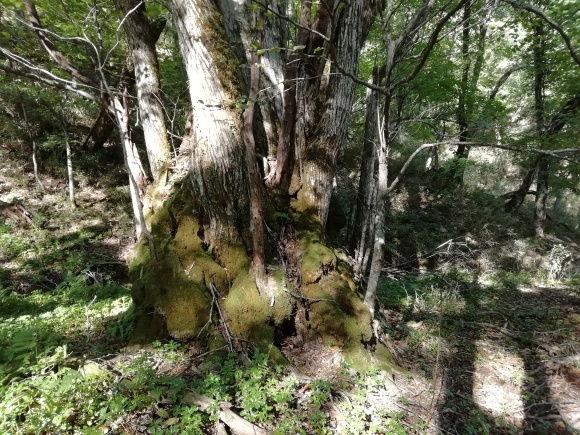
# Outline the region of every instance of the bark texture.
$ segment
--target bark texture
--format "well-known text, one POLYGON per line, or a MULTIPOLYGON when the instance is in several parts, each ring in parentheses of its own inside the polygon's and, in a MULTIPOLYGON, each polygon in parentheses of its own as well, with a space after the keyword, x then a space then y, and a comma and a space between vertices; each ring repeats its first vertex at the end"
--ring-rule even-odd
MULTIPOLYGON (((242 95, 255 96, 257 84, 264 83, 256 66, 252 71, 236 62, 238 47, 262 37, 245 33, 247 23, 251 23, 249 4, 221 3, 219 11, 211 0, 171 0, 169 6, 176 28, 190 86, 192 113, 188 142, 192 155, 180 154, 180 159, 188 159, 188 178, 171 180, 171 192, 164 205, 153 213, 150 222, 157 260, 145 240, 140 241, 130 271, 138 322, 134 339, 141 342, 164 331, 176 339, 200 339, 211 349, 225 345, 235 350, 244 347, 249 340, 280 362, 283 358, 278 346, 285 335, 298 334, 302 340, 321 339, 326 343, 340 345, 348 358, 361 368, 372 361, 366 347, 372 340, 371 316, 357 292, 347 265, 339 260, 334 250, 325 245, 319 210, 323 210, 319 199, 313 205, 315 212, 298 214, 295 209, 280 209, 292 218, 281 223, 270 203, 264 216, 260 210, 259 193, 265 187, 256 170, 256 151, 261 145, 269 148, 268 132, 262 136, 255 131, 267 131, 267 119, 280 119, 276 104, 260 105, 261 118, 254 112, 261 100, 251 98, 244 112, 237 107, 242 95), (269 235, 278 248, 270 256, 256 257, 258 241, 249 234, 250 229, 256 230, 264 220, 270 223, 269 235), (283 266, 266 267, 262 277, 251 264, 268 263, 274 255, 283 266), (266 106, 277 113, 266 115, 266 106), (247 16, 234 15, 237 10, 247 16)), ((338 140, 323 146, 333 154, 340 145, 348 119, 355 85, 331 78, 326 86, 334 92, 348 94, 337 103, 314 101, 327 112, 327 120, 318 124, 315 137, 338 140), (329 126, 332 113, 336 115, 335 122, 346 124, 329 126)), ((358 39, 340 53, 343 62, 355 69, 364 35, 356 32, 358 39), (347 63, 351 49, 357 53, 347 63)), ((388 354, 380 345, 379 365, 388 363, 388 354)), ((307 167, 297 159, 295 173, 307 172, 307 167)), ((331 162, 322 162, 326 174, 332 174, 331 162)), ((366 14, 362 2, 357 2, 357 13, 366 14)), ((256 65, 256 61, 248 56, 245 65, 256 65)), ((320 199, 328 194, 320 190, 320 199)), ((330 33, 330 20, 325 26, 330 33)), ((311 153, 311 165, 316 160, 311 153)))
POLYGON ((142 123, 150 170, 154 180, 158 181, 163 175, 171 161, 170 156, 170 143, 168 139, 162 100, 160 93, 159 66, 155 46, 158 36, 145 14, 145 3, 138 0, 115 0, 117 8, 124 14, 123 21, 123 27, 127 36, 133 60, 139 110, 139 118, 142 123))
POLYGON ((331 63, 327 65, 316 56, 322 45, 323 39, 319 36, 311 34, 307 53, 315 56, 303 65, 303 76, 312 78, 298 88, 300 106, 297 111, 298 117, 296 136, 297 140, 295 153, 298 165, 293 177, 291 191, 297 195, 294 206, 298 212, 315 215, 324 228, 328 216, 337 155, 344 142, 354 96, 355 84, 352 79, 340 73, 342 71, 356 76, 358 72, 359 56, 372 22, 378 10, 378 2, 371 0, 355 0, 343 8, 338 3, 324 3, 320 5, 314 25, 315 29, 323 35, 328 35, 331 63), (321 79, 315 79, 326 71, 329 75, 321 79), (341 13, 337 13, 332 7, 341 8, 341 13))

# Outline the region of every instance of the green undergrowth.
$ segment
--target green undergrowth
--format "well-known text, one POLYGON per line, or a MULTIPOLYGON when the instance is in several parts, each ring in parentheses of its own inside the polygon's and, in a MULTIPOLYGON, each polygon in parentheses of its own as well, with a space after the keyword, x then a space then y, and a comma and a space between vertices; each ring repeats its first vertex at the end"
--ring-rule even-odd
POLYGON ((242 417, 259 426, 272 429, 275 434, 331 434, 338 423, 343 434, 382 433, 389 427, 389 433, 404 433, 402 414, 378 409, 369 416, 369 409, 377 408, 371 398, 385 390, 386 376, 377 371, 362 376, 345 365, 339 377, 331 381, 299 378, 282 367, 272 364, 266 355, 256 351, 245 361, 236 354, 199 360, 189 357, 188 346, 172 341, 167 343, 154 342, 151 348, 118 356, 114 359, 83 360, 72 366, 66 345, 56 347, 42 355, 36 354, 23 370, 15 372, 10 380, 4 379, 1 389, 3 399, 0 405, 0 432, 5 433, 125 433, 135 426, 150 434, 173 433, 202 434, 211 432, 213 424, 219 420, 220 403, 230 407, 242 417), (202 413, 194 402, 192 391, 214 399, 216 404, 202 413), (334 405, 344 418, 339 423, 329 416, 334 405))

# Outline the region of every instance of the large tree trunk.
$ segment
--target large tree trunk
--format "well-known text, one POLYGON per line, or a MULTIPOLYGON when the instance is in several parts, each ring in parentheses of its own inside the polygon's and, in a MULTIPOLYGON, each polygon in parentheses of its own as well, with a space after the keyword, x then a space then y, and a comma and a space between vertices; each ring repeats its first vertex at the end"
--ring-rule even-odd
MULTIPOLYGON (((154 259, 145 239, 139 244, 131 268, 137 323, 134 340, 141 341, 163 332, 177 339, 196 339, 210 347, 226 345, 238 350, 250 341, 280 360, 284 358, 277 346, 285 335, 297 334, 299 339, 322 338, 325 343, 341 345, 346 356, 360 366, 371 361, 365 346, 372 341, 371 316, 357 292, 347 267, 323 241, 321 221, 316 216, 298 215, 295 210, 283 210, 296 219, 276 224, 273 204, 265 205, 267 212, 263 219, 270 223, 271 235, 281 251, 257 258, 250 231, 258 226, 260 203, 249 204, 264 187, 254 170, 258 135, 251 134, 260 126, 253 126, 258 118, 253 116, 254 99, 250 100, 245 112, 235 107, 247 82, 247 69, 240 73, 228 61, 237 56, 229 50, 233 40, 251 44, 252 40, 244 30, 247 18, 235 13, 251 14, 248 6, 222 0, 219 11, 211 0, 173 0, 169 3, 189 81, 192 104, 191 156, 180 155, 180 159, 189 159, 189 182, 183 184, 180 179, 171 180, 172 191, 164 205, 151 216, 150 223, 158 259, 154 259), (270 262, 275 255, 286 268, 267 267, 264 277, 259 277, 251 263, 270 262)), ((354 85, 328 84, 338 91, 354 92, 354 85)), ((351 110, 342 101, 334 113, 351 110)), ((280 116, 264 114, 261 119, 265 123, 280 116)), ((341 138, 335 128, 334 133, 318 136, 341 138)), ((250 82, 255 85, 257 77, 256 67, 250 82)), ((251 86, 249 96, 256 94, 255 86, 251 86)), ((349 118, 342 114, 340 120, 346 124, 349 118)), ((268 110, 266 105, 260 105, 261 112, 268 110)), ((246 65, 255 63, 249 58, 246 65)))
MULTIPOLYGON (((359 57, 371 24, 377 12, 378 2, 371 0, 357 0, 352 2, 338 14, 331 9, 334 5, 341 8, 338 2, 323 3, 319 8, 314 26, 321 33, 329 36, 331 41, 329 50, 332 62, 329 66, 317 59, 304 63, 303 74, 311 79, 298 89, 300 105, 297 110, 298 115, 296 152, 297 164, 294 173, 291 188, 297 199, 292 203, 297 211, 311 215, 324 227, 328 216, 337 155, 344 143, 354 97, 355 85, 352 79, 339 72, 344 72, 357 76, 359 57), (317 79, 327 68, 330 75, 321 80, 317 79), (331 16, 339 16, 333 23, 331 16)), ((315 56, 323 41, 311 36, 308 54, 315 56)))

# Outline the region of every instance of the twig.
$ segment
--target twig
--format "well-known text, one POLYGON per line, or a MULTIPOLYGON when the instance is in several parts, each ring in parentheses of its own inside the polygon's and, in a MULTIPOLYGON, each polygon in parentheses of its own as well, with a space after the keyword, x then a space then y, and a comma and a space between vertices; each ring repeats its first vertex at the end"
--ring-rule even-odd
POLYGON ((337 301, 332 299, 320 298, 312 298, 296 294, 292 292, 286 288, 286 283, 284 282, 283 290, 287 293, 294 297, 294 298, 306 300, 315 302, 324 301, 335 303, 337 304, 337 301))
POLYGON ((228 351, 233 352, 232 336, 231 335, 228 327, 227 322, 217 299, 216 294, 218 294, 217 288, 215 286, 213 282, 210 282, 209 287, 212 294, 213 299, 212 306, 214 301, 220 317, 220 318, 224 325, 225 335, 228 342, 228 351))
POLYGON ((496 325, 490 323, 484 322, 465 322, 465 323, 478 326, 487 327, 494 329, 511 338, 512 338, 519 340, 523 338, 515 332, 510 331, 508 330, 504 327, 500 327, 496 325))
POLYGON ((93 303, 94 303, 97 298, 97 295, 95 295, 91 302, 84 307, 85 311, 86 321, 86 330, 89 330, 90 328, 90 321, 89 314, 88 310, 93 303))

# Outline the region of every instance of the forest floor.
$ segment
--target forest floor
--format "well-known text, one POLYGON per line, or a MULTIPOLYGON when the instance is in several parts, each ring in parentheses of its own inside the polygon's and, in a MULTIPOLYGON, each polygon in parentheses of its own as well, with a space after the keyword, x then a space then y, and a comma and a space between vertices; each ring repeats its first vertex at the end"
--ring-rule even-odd
MULTIPOLYGON (((77 209, 68 204, 63 174, 41 175, 47 191, 39 189, 28 167, 14 163, 0 167, 0 201, 18 198, 33 215, 32 224, 0 218, 0 433, 227 433, 218 421, 224 409, 231 409, 248 421, 279 433, 304 434, 429 433, 458 434, 580 433, 580 273, 576 265, 560 270, 549 280, 548 272, 556 247, 565 246, 577 260, 580 249, 571 234, 553 234, 542 242, 507 229, 497 239, 479 234, 486 242, 473 243, 474 234, 456 227, 443 230, 454 243, 438 244, 436 266, 417 272, 385 277, 379 290, 381 331, 401 371, 358 373, 340 360, 340 349, 313 342, 296 348, 289 340, 283 349, 296 370, 271 366, 265 356, 256 351, 242 358, 216 350, 202 355, 193 343, 156 342, 143 349, 126 347, 132 328, 132 311, 126 263, 133 241, 129 196, 123 174, 103 167, 101 173, 83 173, 78 179, 77 209), (193 391, 215 399, 215 403, 202 413, 193 391)), ((7 162, 9 155, 0 149, 0 158, 7 162)), ((398 263, 413 256, 401 254, 398 263)))

